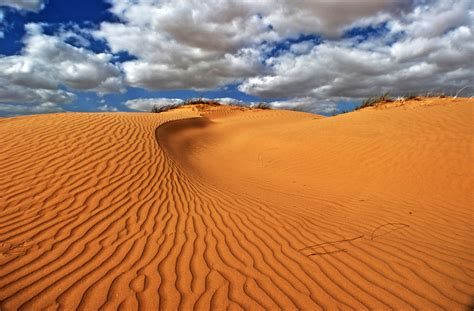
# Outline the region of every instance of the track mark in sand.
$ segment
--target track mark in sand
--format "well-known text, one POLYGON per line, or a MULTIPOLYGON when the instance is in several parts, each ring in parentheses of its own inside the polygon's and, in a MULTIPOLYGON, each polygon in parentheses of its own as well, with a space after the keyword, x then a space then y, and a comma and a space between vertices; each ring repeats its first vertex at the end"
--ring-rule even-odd
MULTIPOLYGON (((353 238, 330 241, 317 244, 309 246, 299 249, 300 252, 307 251, 314 251, 306 256, 318 256, 327 255, 344 252, 345 253, 349 251, 345 248, 341 248, 340 245, 344 243, 350 243, 357 240, 364 239, 365 235, 361 235, 353 238)), ((378 237, 383 236, 402 229, 411 227, 407 224, 403 223, 385 223, 375 228, 370 235, 370 241, 372 241, 378 237), (375 234, 380 231, 382 233, 375 234)))
POLYGON ((300 249, 300 251, 304 251, 308 250, 315 251, 313 253, 306 255, 309 256, 325 255, 332 254, 342 252, 347 252, 347 249, 339 248, 338 246, 339 244, 351 242, 360 239, 364 238, 364 234, 356 237, 348 239, 344 239, 333 241, 326 242, 310 246, 300 249), (332 250, 327 250, 327 248, 336 248, 332 250), (317 251, 315 250, 321 249, 324 251, 317 251))
POLYGON ((407 224, 403 223, 385 223, 375 228, 372 233, 371 236, 370 240, 373 240, 378 237, 383 236, 402 229, 411 227, 407 224), (377 234, 375 233, 380 231, 384 231, 384 232, 377 234))

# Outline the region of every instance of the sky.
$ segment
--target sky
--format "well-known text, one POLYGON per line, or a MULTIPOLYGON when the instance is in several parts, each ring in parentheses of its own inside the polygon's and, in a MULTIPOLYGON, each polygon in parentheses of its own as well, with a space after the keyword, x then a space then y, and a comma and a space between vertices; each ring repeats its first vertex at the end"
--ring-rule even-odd
POLYGON ((225 103, 245 103, 268 102, 272 107, 326 114, 333 114, 352 109, 365 98, 389 92, 394 97, 441 93, 464 96, 474 96, 474 0, 258 0, 0 0, 0 116, 9 116, 67 111, 149 111, 153 105, 163 105, 197 97, 217 99, 225 103))

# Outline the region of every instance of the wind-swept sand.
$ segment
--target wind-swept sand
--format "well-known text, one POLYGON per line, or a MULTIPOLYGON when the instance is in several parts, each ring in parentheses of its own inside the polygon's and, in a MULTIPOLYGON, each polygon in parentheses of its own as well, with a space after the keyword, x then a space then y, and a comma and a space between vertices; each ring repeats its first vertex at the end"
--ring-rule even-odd
POLYGON ((0 310, 56 308, 89 310, 100 309, 224 309, 298 309, 315 310, 321 308, 390 309, 467 309, 474 297, 473 230, 473 99, 427 99, 367 109, 330 118, 290 111, 242 110, 223 107, 202 111, 188 107, 159 114, 133 113, 88 114, 74 113, 13 118, 0 120, 0 310))

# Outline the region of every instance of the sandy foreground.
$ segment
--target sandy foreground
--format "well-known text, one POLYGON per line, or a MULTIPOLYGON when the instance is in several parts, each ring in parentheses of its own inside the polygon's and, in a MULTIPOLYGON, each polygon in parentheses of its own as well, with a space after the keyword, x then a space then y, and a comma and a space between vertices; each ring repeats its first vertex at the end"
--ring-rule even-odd
POLYGON ((316 310, 321 308, 463 310, 474 304, 473 161, 474 99, 425 99, 381 106, 327 118, 305 113, 273 110, 244 110, 222 107, 201 111, 191 106, 159 114, 143 113, 72 113, 0 119, 0 310, 81 309, 132 310, 252 309, 316 310))

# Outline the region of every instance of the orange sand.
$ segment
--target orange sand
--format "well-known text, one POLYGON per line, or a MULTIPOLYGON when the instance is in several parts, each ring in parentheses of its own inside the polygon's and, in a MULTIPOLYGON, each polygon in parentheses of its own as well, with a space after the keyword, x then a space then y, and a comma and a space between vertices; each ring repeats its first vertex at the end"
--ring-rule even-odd
POLYGON ((141 113, 73 113, 0 119, 0 310, 78 309, 87 310, 106 309, 181 310, 204 309, 322 309, 466 309, 474 303, 473 166, 474 144, 473 99, 426 99, 422 101, 389 104, 328 118, 303 113, 273 110, 245 110, 216 107, 203 112, 189 106, 161 114, 141 113))

